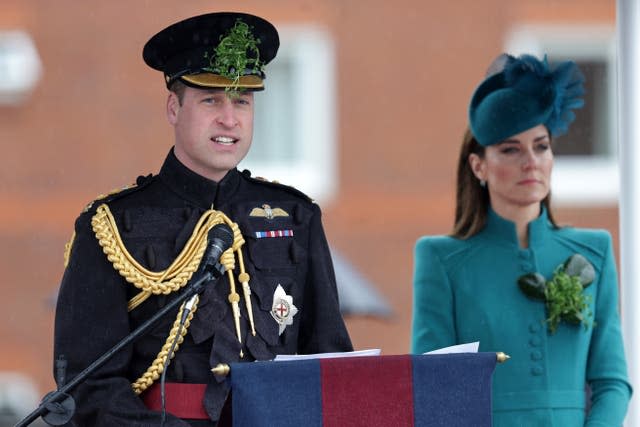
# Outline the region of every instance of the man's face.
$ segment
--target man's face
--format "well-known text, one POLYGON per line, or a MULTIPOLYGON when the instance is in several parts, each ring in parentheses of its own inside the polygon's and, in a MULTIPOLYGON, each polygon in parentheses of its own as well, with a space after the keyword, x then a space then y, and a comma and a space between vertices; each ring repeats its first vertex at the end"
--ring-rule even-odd
POLYGON ((176 94, 171 91, 167 103, 167 115, 169 123, 174 126, 175 136, 175 155, 187 167, 200 175, 218 182, 246 156, 252 142, 254 101, 253 93, 249 91, 228 94, 222 89, 205 90, 187 87, 184 92, 181 106, 176 94))

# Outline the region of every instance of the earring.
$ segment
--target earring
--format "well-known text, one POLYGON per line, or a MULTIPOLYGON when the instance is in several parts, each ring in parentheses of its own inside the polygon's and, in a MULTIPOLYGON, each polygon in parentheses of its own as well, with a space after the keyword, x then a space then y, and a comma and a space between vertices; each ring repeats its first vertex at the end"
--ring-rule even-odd
POLYGON ((480 178, 479 183, 482 188, 485 188, 486 186, 486 181, 482 179, 481 180, 480 178))

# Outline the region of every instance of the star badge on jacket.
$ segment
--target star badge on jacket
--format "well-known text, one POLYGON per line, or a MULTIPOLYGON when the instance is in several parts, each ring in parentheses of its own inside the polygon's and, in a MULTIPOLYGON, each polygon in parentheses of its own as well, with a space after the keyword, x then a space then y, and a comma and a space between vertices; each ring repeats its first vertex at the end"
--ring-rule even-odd
POLYGON ((297 307, 293 304, 293 300, 292 296, 286 294, 286 293, 279 283, 274 293, 272 309, 271 310, 271 314, 274 319, 279 325, 279 336, 283 333, 287 325, 292 325, 294 316, 296 315, 298 311, 297 307))

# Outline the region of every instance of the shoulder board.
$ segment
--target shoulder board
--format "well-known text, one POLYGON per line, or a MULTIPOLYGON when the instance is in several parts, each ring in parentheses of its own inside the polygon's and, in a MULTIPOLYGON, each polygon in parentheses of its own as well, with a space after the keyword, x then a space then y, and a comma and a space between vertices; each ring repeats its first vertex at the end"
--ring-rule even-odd
POLYGON ((145 187, 154 180, 155 177, 151 174, 144 176, 139 176, 134 183, 120 188, 114 189, 107 193, 98 195, 93 201, 86 205, 82 212, 83 213, 89 212, 96 203, 107 203, 137 191, 145 187))
MULTIPOLYGON (((87 214, 93 215, 95 213, 91 210, 98 205, 112 201, 141 189, 145 187, 154 180, 154 176, 150 174, 146 176, 139 176, 135 183, 111 191, 107 193, 97 196, 95 200, 86 205, 79 216, 76 221, 76 228, 78 225, 77 221, 81 221, 81 218, 86 218, 87 214)), ((63 257, 65 270, 68 265, 76 235, 76 232, 74 231, 69 241, 65 245, 63 257)))
POLYGON ((286 185, 274 180, 269 180, 263 177, 252 177, 250 171, 246 169, 242 171, 242 175, 250 181, 275 188, 279 188, 299 197, 311 203, 315 203, 313 199, 301 191, 292 186, 286 185))

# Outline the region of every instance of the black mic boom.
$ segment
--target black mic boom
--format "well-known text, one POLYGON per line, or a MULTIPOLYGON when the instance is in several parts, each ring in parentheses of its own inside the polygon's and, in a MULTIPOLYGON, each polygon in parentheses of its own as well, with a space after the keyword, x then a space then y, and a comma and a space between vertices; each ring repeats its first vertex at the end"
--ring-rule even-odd
MULTIPOLYGON (((66 425, 73 415, 75 410, 75 403, 72 397, 67 393, 85 380, 123 348, 129 345, 151 329, 161 318, 181 304, 187 299, 198 292, 204 281, 211 280, 212 272, 208 272, 197 281, 197 286, 191 284, 193 294, 186 293, 170 302, 134 330, 82 371, 69 381, 65 383, 63 361, 56 362, 59 369, 57 376, 58 389, 46 395, 43 399, 38 408, 15 425, 15 427, 27 426, 41 416, 49 425, 66 425)), ((200 269, 216 270, 220 265, 218 261, 222 253, 232 246, 234 239, 234 233, 228 225, 221 223, 211 228, 208 235, 207 247, 200 265, 200 269)))
POLYGON ((213 277, 218 278, 224 273, 224 268, 219 261, 220 255, 232 246, 234 239, 232 228, 223 222, 212 227, 209 231, 207 237, 207 246, 201 260, 199 268, 200 276, 192 286, 193 290, 193 295, 186 303, 182 315, 180 325, 184 324, 196 301, 202 285, 205 280, 211 280, 213 277))

